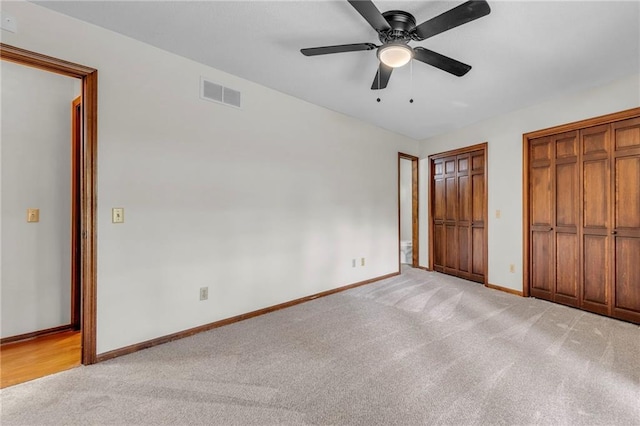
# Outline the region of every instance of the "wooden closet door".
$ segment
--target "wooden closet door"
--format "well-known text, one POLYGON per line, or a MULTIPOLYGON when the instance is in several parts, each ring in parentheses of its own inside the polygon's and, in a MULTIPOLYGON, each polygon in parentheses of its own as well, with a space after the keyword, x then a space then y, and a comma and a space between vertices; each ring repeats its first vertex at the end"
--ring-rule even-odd
POLYGON ((531 140, 529 152, 530 176, 530 246, 531 295, 537 297, 573 306, 579 306, 579 252, 580 246, 578 237, 579 173, 577 131, 531 140))
POLYGON ((433 193, 432 197, 433 203, 432 208, 433 234, 432 238, 433 244, 433 268, 435 271, 444 272, 445 240, 445 191, 444 168, 444 163, 445 159, 435 159, 432 164, 433 185, 432 188, 433 193))
POLYGON ((554 300, 555 290, 555 248, 553 231, 555 211, 554 195, 555 179, 555 149, 551 136, 531 140, 529 146, 529 201, 530 233, 530 290, 531 296, 548 300, 554 300))
POLYGON ((431 160, 431 168, 433 179, 432 194, 433 270, 484 283, 485 279, 485 247, 486 243, 485 230, 485 158, 484 150, 469 150, 471 151, 438 157, 431 160))
POLYGON ((612 279, 614 283, 612 299, 612 316, 640 323, 640 117, 615 123, 612 126, 614 137, 612 162, 613 172, 612 190, 615 197, 613 208, 613 228, 611 232, 613 243, 613 262, 612 279))
POLYGON ((458 251, 457 255, 458 265, 458 275, 467 279, 471 279, 471 261, 472 257, 471 236, 471 227, 472 223, 471 212, 472 199, 471 186, 471 169, 470 154, 463 154, 456 157, 457 171, 456 177, 457 193, 457 216, 456 220, 457 244, 458 251))
POLYGON ((444 233, 444 272, 449 274, 456 275, 458 268, 458 259, 457 230, 456 222, 457 220, 457 203, 458 199, 457 192, 457 177, 456 156, 444 158, 444 184, 445 200, 444 233))
POLYGON ((555 214, 553 228, 555 240, 555 301, 572 306, 579 306, 579 240, 578 236, 579 204, 579 175, 578 152, 578 132, 569 132, 552 137, 552 141, 555 146, 555 214))
POLYGON ((610 124, 580 130, 580 145, 582 156, 582 183, 581 187, 582 239, 581 271, 582 277, 581 305, 584 309, 601 314, 609 314, 610 298, 610 246, 609 239, 611 223, 610 218, 610 207, 611 203, 610 190, 610 155, 611 151, 610 134, 610 124))
POLYGON ((485 175, 485 163, 486 161, 484 151, 475 151, 470 154, 471 170, 470 187, 471 209, 471 237, 470 247, 471 253, 470 257, 471 264, 470 279, 483 283, 486 277, 485 264, 486 226, 485 222, 486 208, 485 175))

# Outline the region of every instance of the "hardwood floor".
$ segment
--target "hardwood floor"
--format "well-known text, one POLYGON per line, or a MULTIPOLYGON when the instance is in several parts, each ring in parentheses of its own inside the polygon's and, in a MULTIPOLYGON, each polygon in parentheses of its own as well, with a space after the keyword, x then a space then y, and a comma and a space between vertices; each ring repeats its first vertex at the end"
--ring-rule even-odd
POLYGON ((81 333, 77 331, 66 331, 23 341, 5 344, 0 347, 0 362, 1 366, 0 381, 0 389, 49 375, 81 365, 81 333))

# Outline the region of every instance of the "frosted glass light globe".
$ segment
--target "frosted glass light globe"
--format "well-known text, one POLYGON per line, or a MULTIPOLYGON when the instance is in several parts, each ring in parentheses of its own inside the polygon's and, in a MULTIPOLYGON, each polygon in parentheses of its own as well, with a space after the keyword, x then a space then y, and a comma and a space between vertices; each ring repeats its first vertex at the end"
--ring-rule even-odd
POLYGON ((413 57, 413 50, 408 45, 402 44, 389 44, 383 46, 378 49, 377 56, 382 63, 390 67, 395 68, 406 65, 413 57))

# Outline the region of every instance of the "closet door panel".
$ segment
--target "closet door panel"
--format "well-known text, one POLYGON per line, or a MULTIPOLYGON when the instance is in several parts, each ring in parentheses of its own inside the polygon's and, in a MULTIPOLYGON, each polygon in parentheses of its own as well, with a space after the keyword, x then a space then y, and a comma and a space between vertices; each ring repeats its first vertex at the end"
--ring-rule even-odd
POLYGON ((470 227, 459 226, 457 230, 458 234, 458 256, 459 264, 458 266, 459 270, 466 274, 470 273, 471 248, 470 233, 470 227))
POLYGON ((609 213, 609 160, 607 158, 583 163, 583 226, 586 228, 595 228, 606 229, 610 223, 608 219, 609 213))
POLYGON ((483 228, 473 228, 472 233, 472 239, 473 243, 472 250, 472 274, 479 276, 484 276, 484 240, 485 240, 483 228))
POLYGON ((532 263, 531 287, 533 296, 547 298, 551 296, 552 290, 553 268, 552 267, 553 251, 551 238, 552 232, 534 232, 532 234, 532 248, 531 257, 532 263))
POLYGON ((468 175, 458 176, 458 222, 471 222, 471 188, 468 175))
POLYGON ((583 293, 583 302, 600 305, 606 309, 608 302, 608 292, 609 272, 607 256, 603 256, 603 253, 608 253, 606 235, 585 235, 584 239, 583 248, 584 252, 583 257, 584 272, 583 293))
POLYGON ((439 221, 443 221, 445 214, 445 201, 444 180, 441 178, 436 178, 434 185, 434 190, 435 194, 434 199, 434 220, 439 221))
POLYGON ((434 269, 437 271, 442 272, 444 265, 444 252, 445 248, 444 233, 444 224, 435 224, 434 227, 434 234, 433 238, 434 244, 434 269))
POLYGON ((622 151, 635 148, 640 148, 640 118, 634 118, 636 119, 625 120, 614 124, 615 138, 615 151, 622 151))
POLYGON ((577 304, 578 296, 578 266, 579 262, 578 253, 578 242, 576 234, 556 233, 556 283, 555 294, 557 299, 562 299, 562 303, 577 304))
POLYGON ((485 206, 484 205, 484 174, 474 174, 472 177, 472 221, 476 223, 483 223, 484 219, 485 206))
POLYGON ((457 231, 455 226, 451 225, 445 225, 445 255, 444 266, 449 269, 456 270, 458 269, 457 244, 457 231))
POLYGON ((629 157, 617 157, 615 164, 615 178, 616 194, 615 213, 616 229, 621 228, 640 229, 640 193, 639 189, 640 185, 640 155, 629 157))
POLYGON ((638 266, 640 254, 640 238, 631 238, 617 237, 616 242, 615 258, 616 256, 615 279, 616 284, 615 291, 615 308, 619 308, 640 314, 640 267, 638 266))
POLYGON ((578 176, 576 163, 558 164, 556 170, 556 225, 560 226, 577 227, 577 217, 576 202, 578 185, 577 184, 578 176))
POLYGON ((531 186, 531 223, 533 226, 540 225, 551 226, 552 220, 552 204, 551 177, 551 168, 548 166, 532 167, 530 180, 531 186))
POLYGON ((456 221, 457 199, 457 193, 456 176, 445 178, 445 221, 456 221))

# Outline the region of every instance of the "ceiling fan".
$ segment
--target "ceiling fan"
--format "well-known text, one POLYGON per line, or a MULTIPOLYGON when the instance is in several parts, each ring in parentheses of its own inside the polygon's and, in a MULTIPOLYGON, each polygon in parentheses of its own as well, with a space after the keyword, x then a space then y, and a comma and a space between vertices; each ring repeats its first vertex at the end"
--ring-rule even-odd
POLYGON ((307 56, 311 56, 347 52, 371 50, 377 49, 377 54, 380 64, 372 85, 370 89, 375 90, 386 88, 393 69, 407 64, 411 59, 415 59, 460 77, 464 75, 470 70, 471 66, 435 52, 419 46, 413 48, 407 44, 411 41, 421 41, 438 34, 489 14, 491 10, 487 2, 483 0, 470 0, 417 26, 413 15, 405 11, 393 10, 381 13, 371 0, 347 0, 378 34, 381 46, 371 43, 360 43, 318 47, 301 49, 301 53, 307 56))

